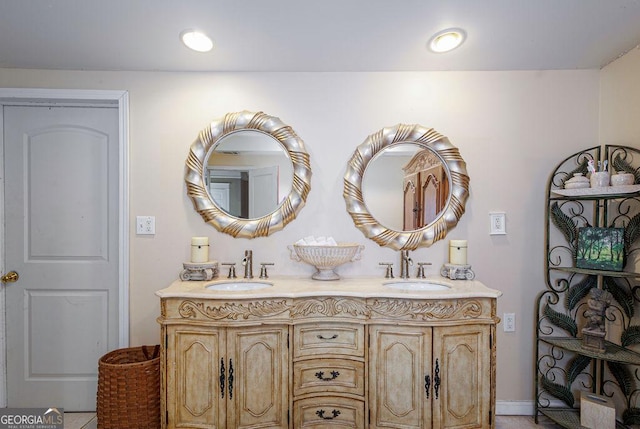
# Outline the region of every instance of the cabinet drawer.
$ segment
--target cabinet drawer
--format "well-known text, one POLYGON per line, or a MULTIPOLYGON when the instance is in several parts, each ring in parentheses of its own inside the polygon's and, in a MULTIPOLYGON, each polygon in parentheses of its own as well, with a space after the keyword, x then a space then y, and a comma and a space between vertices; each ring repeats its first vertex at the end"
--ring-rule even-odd
POLYGON ((346 324, 328 324, 296 325, 294 331, 294 357, 311 356, 321 354, 329 354, 346 355, 360 357, 364 357, 364 325, 346 324))
POLYGON ((353 428, 357 429, 364 428, 364 402, 350 398, 336 397, 320 397, 322 396, 296 401, 294 403, 294 428, 298 429, 305 428, 353 428))
POLYGON ((315 359, 312 360, 296 362, 294 365, 294 395, 297 396, 310 393, 330 392, 347 393, 364 396, 364 363, 345 359, 315 359))

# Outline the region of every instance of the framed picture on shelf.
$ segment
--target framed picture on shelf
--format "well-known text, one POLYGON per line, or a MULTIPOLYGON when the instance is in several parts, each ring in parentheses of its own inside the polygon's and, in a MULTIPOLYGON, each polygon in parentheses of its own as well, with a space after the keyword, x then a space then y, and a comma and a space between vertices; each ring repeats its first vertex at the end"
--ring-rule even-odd
POLYGON ((625 264, 624 239, 624 228, 583 227, 578 229, 578 239, 576 255, 576 268, 612 271, 622 271, 625 264))

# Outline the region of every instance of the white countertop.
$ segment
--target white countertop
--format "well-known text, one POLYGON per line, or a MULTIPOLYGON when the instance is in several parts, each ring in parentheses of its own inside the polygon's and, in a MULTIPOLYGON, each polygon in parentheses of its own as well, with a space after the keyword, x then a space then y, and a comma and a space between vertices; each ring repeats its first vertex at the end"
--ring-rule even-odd
POLYGON ((334 296, 368 298, 445 299, 470 298, 476 297, 497 298, 503 295, 501 291, 489 288, 479 281, 475 280, 452 280, 438 276, 434 276, 423 279, 388 279, 377 277, 363 277, 326 281, 314 280, 308 277, 280 276, 276 276, 266 279, 260 279, 256 277, 250 280, 241 278, 229 279, 225 277, 210 281, 186 281, 176 280, 167 288, 157 291, 156 295, 162 298, 191 298, 214 299, 258 299, 279 297, 292 298, 323 296, 334 296), (391 282, 429 282, 448 286, 447 290, 421 291, 395 289, 384 285, 391 282), (224 291, 212 290, 205 288, 211 285, 231 282, 242 283, 249 282, 268 283, 272 285, 259 289, 240 291, 224 291))

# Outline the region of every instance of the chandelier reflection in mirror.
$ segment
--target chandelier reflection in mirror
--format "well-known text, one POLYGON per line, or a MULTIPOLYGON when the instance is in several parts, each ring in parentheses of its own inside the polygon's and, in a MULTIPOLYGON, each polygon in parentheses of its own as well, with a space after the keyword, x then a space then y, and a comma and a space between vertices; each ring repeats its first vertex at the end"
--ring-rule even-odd
POLYGON ((228 114, 214 121, 202 131, 191 147, 186 163, 185 178, 187 194, 192 201, 195 209, 205 221, 221 232, 240 238, 251 238, 267 236, 283 228, 294 219, 306 201, 310 188, 311 169, 309 156, 302 141, 291 127, 283 123, 280 119, 261 112, 242 111, 228 114), (249 195, 256 195, 255 206, 253 201, 244 208, 234 209, 233 197, 225 199, 224 194, 225 182, 229 191, 233 190, 236 175, 239 183, 253 172, 258 172, 254 191, 249 190, 249 195), (271 159, 263 151, 276 147, 278 161, 266 168, 256 164, 257 160, 271 159), (254 165, 232 168, 231 164, 248 163, 254 165), (258 146, 261 150, 253 149, 246 151, 244 146, 258 146), (232 161, 228 158, 241 153, 241 157, 232 161), (265 201, 266 196, 272 196, 272 201, 265 201))
POLYGON ((398 250, 413 250, 419 247, 427 247, 446 236, 463 214, 468 196, 469 179, 466 169, 466 165, 457 148, 450 143, 448 139, 434 130, 417 125, 398 124, 381 130, 371 135, 357 148, 348 164, 344 180, 344 197, 348 211, 357 227, 368 237, 380 245, 398 250))

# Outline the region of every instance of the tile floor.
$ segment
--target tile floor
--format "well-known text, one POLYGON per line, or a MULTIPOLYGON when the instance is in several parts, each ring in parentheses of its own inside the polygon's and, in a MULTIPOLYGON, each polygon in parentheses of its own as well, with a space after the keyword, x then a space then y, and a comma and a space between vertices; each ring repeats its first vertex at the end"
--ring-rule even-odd
MULTIPOLYGON (((559 428, 561 427, 550 423, 546 423, 541 419, 540 424, 536 425, 532 417, 528 416, 497 416, 496 423, 496 429, 551 429, 559 428)), ((97 424, 95 414, 91 413, 65 413, 65 429, 97 429, 97 424)))
POLYGON ((496 429, 561 429, 561 426, 555 424, 541 416, 539 419, 539 424, 536 424, 532 416, 496 416, 496 429))
POLYGON ((65 413, 64 420, 64 429, 97 429, 97 421, 95 413, 65 413))

